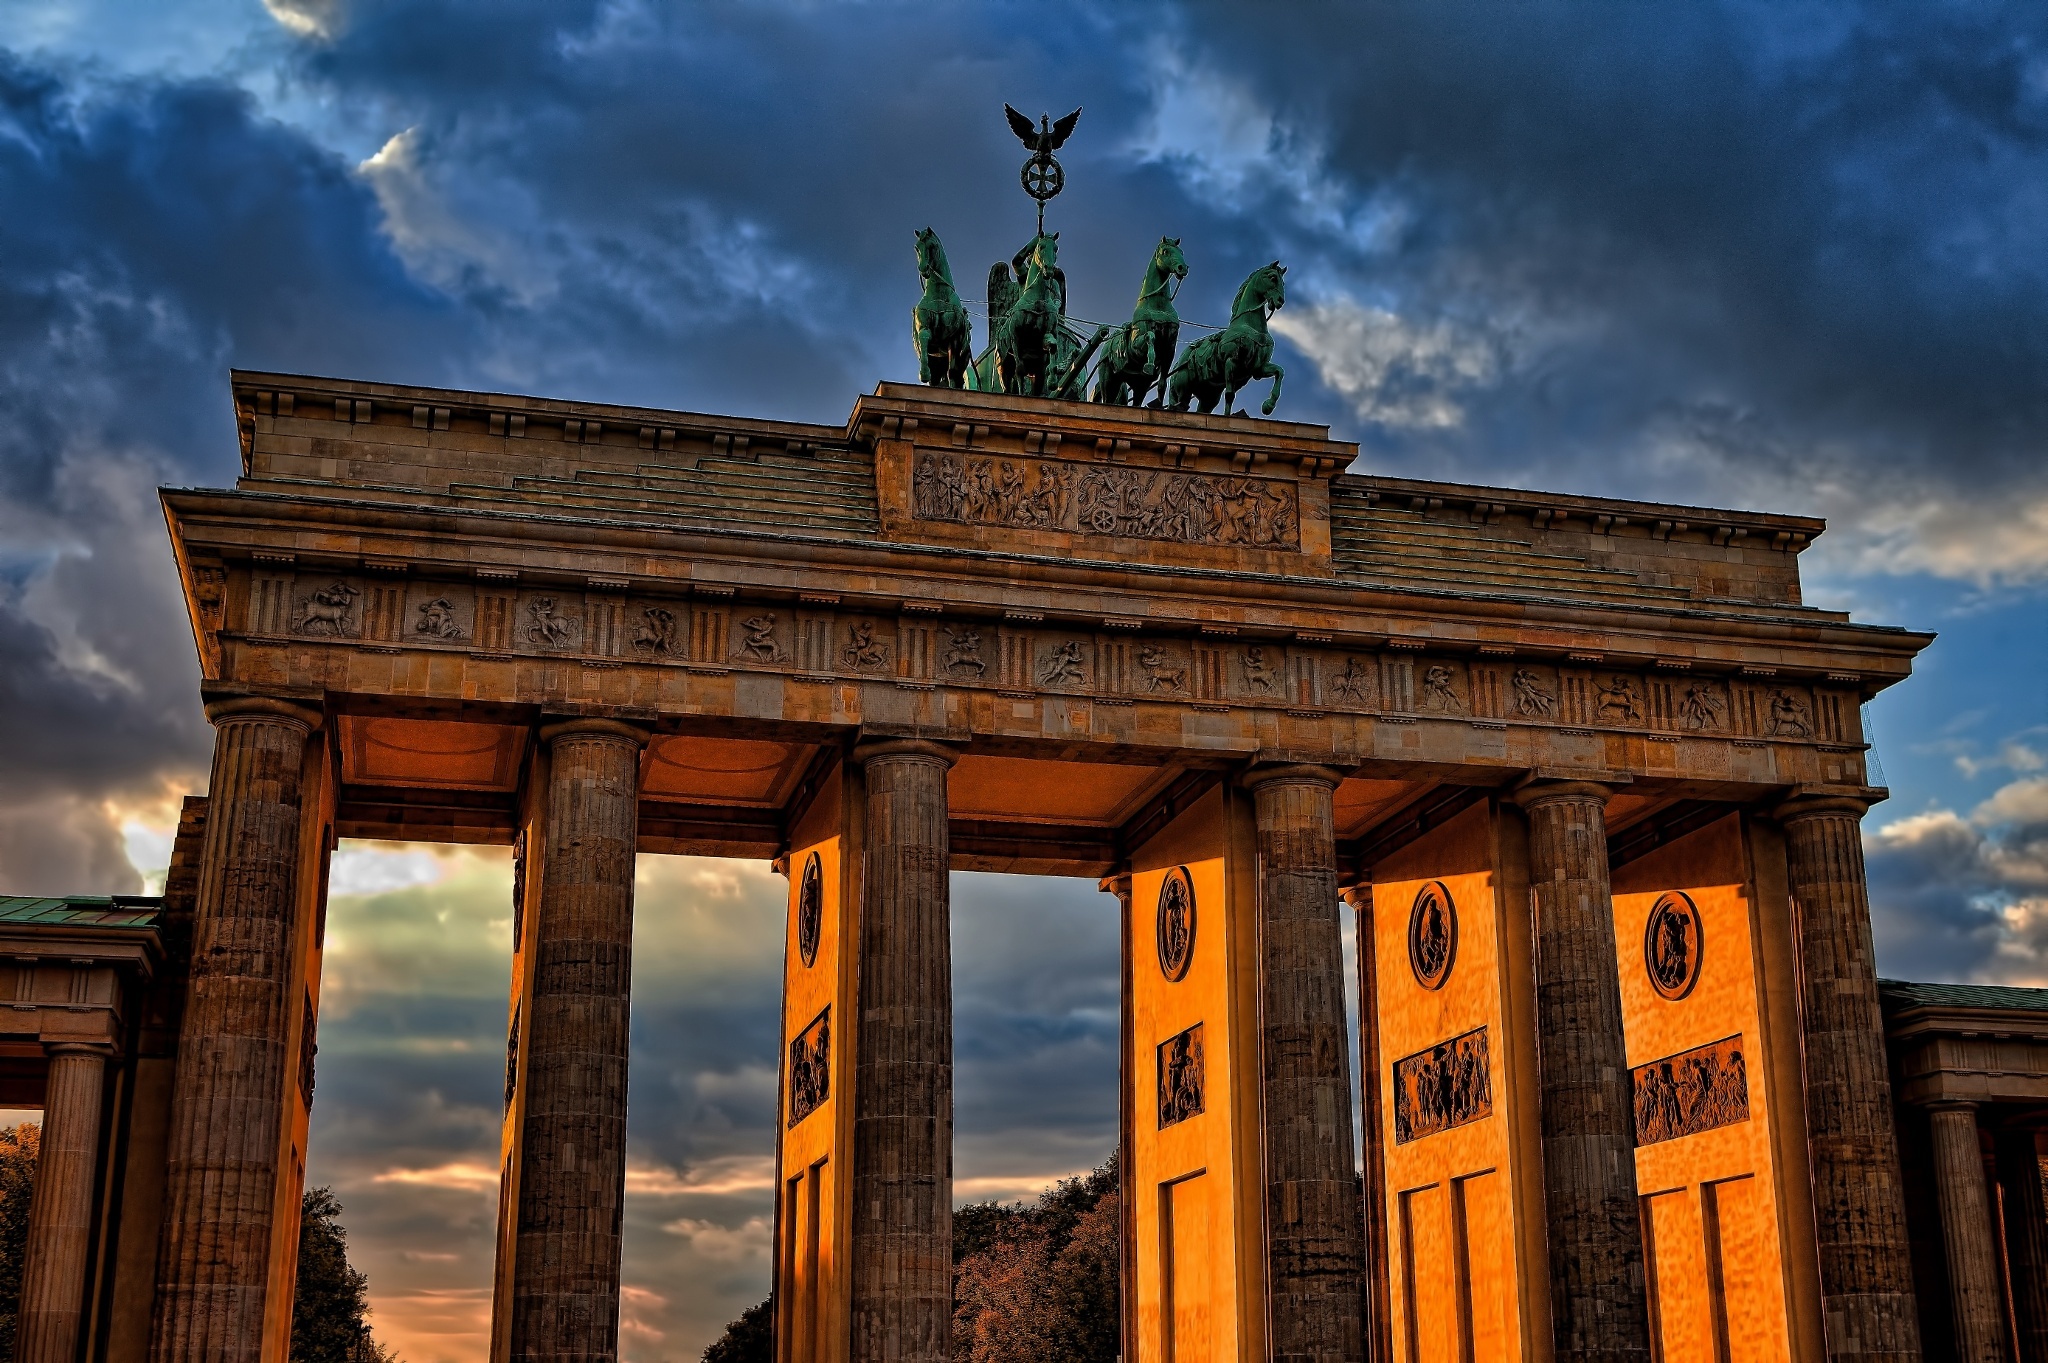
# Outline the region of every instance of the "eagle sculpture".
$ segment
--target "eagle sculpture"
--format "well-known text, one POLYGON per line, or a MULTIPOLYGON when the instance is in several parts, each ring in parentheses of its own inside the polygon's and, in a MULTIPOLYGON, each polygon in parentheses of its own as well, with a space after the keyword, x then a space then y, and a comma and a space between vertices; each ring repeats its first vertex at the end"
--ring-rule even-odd
POLYGON ((1059 149, 1072 132, 1081 113, 1079 108, 1055 122, 1042 114, 1039 126, 1034 127, 1030 119, 1006 103, 1005 110, 1010 125, 1025 147, 1036 156, 1049 158, 1051 153, 1059 149))

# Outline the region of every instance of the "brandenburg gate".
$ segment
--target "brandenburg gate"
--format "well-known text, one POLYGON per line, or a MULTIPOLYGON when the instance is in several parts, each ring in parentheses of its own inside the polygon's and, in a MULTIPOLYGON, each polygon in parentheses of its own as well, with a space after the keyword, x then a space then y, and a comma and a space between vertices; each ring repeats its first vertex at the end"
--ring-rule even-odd
POLYGON ((951 1357, 952 1059, 949 870, 1094 878, 1122 920, 1121 1116, 1124 1354, 1129 1361, 1914 1359, 1920 1355, 1857 821, 1874 800, 1858 706, 1903 676, 1928 638, 1802 604, 1798 555, 1824 527, 1809 519, 1350 474, 1357 450, 1316 425, 884 383, 840 427, 237 371, 243 476, 235 487, 162 493, 217 737, 209 797, 190 803, 166 904, 190 915, 178 1042, 129 1108, 130 1225, 110 1249, 130 1287, 115 1296, 154 1361, 285 1359, 313 1073, 328 855, 339 837, 510 844, 517 866, 492 1357, 550 1361, 616 1357, 636 852, 772 859, 789 880, 776 1207, 777 1354, 782 1363, 943 1363, 951 1357), (1356 921, 1360 1028, 1346 1025, 1341 915, 1356 921))

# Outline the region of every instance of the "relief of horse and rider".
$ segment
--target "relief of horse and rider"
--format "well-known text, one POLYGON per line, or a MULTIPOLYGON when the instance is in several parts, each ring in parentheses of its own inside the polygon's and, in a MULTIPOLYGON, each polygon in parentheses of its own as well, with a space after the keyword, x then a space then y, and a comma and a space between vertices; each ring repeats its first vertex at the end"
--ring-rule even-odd
POLYGON ((1180 349, 1175 294, 1189 272, 1178 239, 1162 237, 1145 268, 1132 318, 1119 326, 1099 325, 1088 336, 1068 318, 1066 277, 1058 261, 1058 233, 1040 233, 1010 260, 992 266, 987 284, 988 342, 974 353, 969 311, 955 288, 943 245, 928 227, 916 232, 916 258, 923 291, 912 318, 920 381, 933 386, 1119 405, 1211 412, 1233 415, 1238 392, 1255 381, 1273 380, 1260 411, 1270 416, 1280 396, 1283 369, 1272 361, 1274 345, 1267 321, 1285 302, 1284 269, 1277 261, 1254 270, 1235 293, 1229 325, 1180 349))

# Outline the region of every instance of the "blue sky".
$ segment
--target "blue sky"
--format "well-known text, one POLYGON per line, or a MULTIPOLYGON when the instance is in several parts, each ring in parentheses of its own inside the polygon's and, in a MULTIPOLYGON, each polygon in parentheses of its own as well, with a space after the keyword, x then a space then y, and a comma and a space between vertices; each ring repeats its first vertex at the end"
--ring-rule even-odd
MULTIPOLYGON (((637 0, 10 0, 0 26, 0 891, 134 890, 158 869, 175 799, 204 785, 209 742, 153 488, 230 482, 236 453, 224 373, 232 365, 835 421, 879 378, 911 378, 912 231, 936 227, 963 282, 1022 242, 1031 222, 999 104, 1085 115, 1063 156, 1071 187, 1051 208, 1078 314, 1123 316, 1156 238, 1181 236, 1191 267, 1180 310, 1214 321, 1249 268, 1285 260, 1291 301, 1277 319, 1287 415, 1361 442, 1361 470, 1824 515, 1832 528, 1802 559, 1810 601, 1941 633, 1914 678, 1870 706, 1892 799, 1866 825, 1882 968, 1926 978, 2048 982, 2048 12, 2033 4, 1387 2, 1368 6, 655 4, 637 0)), ((337 1184, 386 1329, 415 1363, 472 1358, 487 1242, 506 951, 503 854, 350 846, 339 876, 312 1173, 337 1184)), ((689 1357, 764 1286, 779 882, 757 866, 645 858, 637 955, 627 1350, 634 1360, 689 1357)), ((959 885, 961 1173, 985 1193, 1017 1191, 1099 1159, 1112 1132, 1113 965, 1107 911, 1090 887, 966 876, 959 885)))

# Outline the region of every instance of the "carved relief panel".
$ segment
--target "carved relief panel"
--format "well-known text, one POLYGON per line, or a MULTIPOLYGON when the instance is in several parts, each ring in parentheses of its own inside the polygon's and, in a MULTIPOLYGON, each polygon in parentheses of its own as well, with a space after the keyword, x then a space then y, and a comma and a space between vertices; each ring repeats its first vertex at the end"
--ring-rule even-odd
POLYGON ((1049 459, 920 450, 912 466, 911 509, 916 521, 1078 533, 1117 539, 1147 539, 1202 546, 1237 546, 1297 551, 1300 547, 1300 508, 1296 486, 1276 479, 1220 476, 1152 468, 1080 463, 1049 459))
POLYGON ((1486 1027, 1480 1027, 1397 1061, 1392 1068, 1392 1094, 1395 1142, 1401 1145, 1493 1115, 1491 1067, 1486 1027))
POLYGON ((830 1097, 830 1009, 828 1005, 790 1044, 787 1086, 789 1115, 788 1124, 792 1129, 823 1105, 830 1097))

